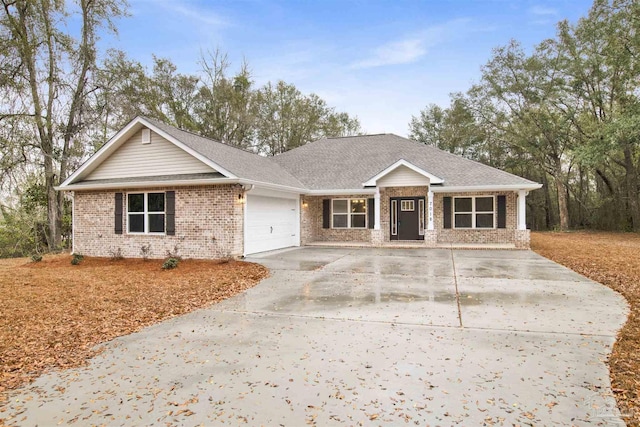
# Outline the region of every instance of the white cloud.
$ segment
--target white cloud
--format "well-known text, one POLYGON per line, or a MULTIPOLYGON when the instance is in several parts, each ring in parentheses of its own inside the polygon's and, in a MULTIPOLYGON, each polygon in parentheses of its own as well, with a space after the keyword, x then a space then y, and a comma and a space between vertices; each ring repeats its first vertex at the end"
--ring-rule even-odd
POLYGON ((373 49, 369 57, 351 64, 351 68, 359 69, 393 65, 414 63, 419 60, 427 54, 430 48, 469 31, 467 27, 470 19, 458 19, 443 24, 431 27, 423 31, 418 32, 398 40, 387 42, 373 49))
POLYGON ((529 9, 529 13, 538 16, 554 16, 558 15, 558 11, 556 9, 539 5, 535 6, 534 6, 529 9))
POLYGON ((219 14, 208 9, 202 8, 197 6, 188 0, 155 0, 150 3, 159 6, 168 11, 188 19, 191 23, 219 28, 229 26, 230 22, 219 14))
POLYGON ((375 49, 371 57, 362 61, 357 62, 352 65, 353 68, 368 68, 388 65, 405 64, 412 63, 419 59, 427 53, 426 42, 425 38, 410 38, 406 39, 387 43, 375 49))

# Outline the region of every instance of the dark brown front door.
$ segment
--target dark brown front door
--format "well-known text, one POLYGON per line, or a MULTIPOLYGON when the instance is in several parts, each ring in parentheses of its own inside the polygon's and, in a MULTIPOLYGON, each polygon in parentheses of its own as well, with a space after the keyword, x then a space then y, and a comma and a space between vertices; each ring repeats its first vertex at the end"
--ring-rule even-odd
POLYGON ((425 197, 403 197, 401 198, 390 198, 390 220, 391 232, 390 234, 391 240, 424 240, 424 234, 420 235, 421 226, 424 227, 424 209, 425 197))

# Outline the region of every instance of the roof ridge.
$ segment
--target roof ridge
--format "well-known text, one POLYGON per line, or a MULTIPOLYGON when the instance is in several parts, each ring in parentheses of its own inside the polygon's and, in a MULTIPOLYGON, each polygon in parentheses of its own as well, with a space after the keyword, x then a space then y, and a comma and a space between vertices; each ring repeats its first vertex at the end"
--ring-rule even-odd
POLYGON ((384 133, 378 133, 374 134, 370 134, 350 135, 345 136, 327 137, 321 138, 315 141, 312 142, 315 142, 324 139, 334 139, 353 138, 364 137, 379 136, 388 135, 392 135, 394 134, 384 133))

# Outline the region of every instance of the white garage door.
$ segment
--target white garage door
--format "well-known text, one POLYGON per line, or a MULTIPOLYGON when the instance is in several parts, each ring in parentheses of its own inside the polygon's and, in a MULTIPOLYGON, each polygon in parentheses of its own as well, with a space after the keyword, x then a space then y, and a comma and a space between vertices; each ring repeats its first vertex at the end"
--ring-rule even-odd
POLYGON ((298 228, 299 224, 298 213, 298 200, 254 195, 248 194, 245 221, 245 255, 299 245, 298 228))

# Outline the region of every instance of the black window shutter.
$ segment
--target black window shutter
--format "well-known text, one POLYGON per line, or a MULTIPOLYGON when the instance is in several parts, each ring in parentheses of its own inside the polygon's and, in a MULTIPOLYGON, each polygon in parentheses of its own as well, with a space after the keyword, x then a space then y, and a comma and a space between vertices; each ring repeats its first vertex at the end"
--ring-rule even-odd
POLYGON ((506 195, 498 195, 497 198, 497 228, 506 228, 506 195))
POLYGON ((443 216, 444 222, 443 227, 446 229, 451 229, 452 227, 452 198, 450 197, 443 197, 443 216))
POLYGON ((375 199, 373 198, 369 198, 368 201, 367 208, 368 222, 368 226, 369 230, 374 228, 375 220, 375 199))
POLYGON ((115 193, 115 226, 114 228, 115 234, 123 234, 123 193, 115 193))
POLYGON ((322 203, 323 205, 323 228, 326 229, 330 228, 330 206, 331 200, 329 199, 323 199, 322 203))
POLYGON ((166 198, 166 235, 175 235, 175 191, 167 191, 165 196, 166 198))

